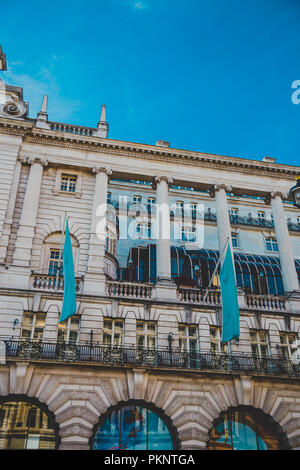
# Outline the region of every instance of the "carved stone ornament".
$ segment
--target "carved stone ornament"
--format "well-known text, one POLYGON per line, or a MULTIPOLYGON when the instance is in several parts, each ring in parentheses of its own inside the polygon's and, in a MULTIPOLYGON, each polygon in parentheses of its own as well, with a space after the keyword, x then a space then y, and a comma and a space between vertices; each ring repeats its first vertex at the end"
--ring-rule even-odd
POLYGON ((17 93, 14 93, 7 88, 3 82, 0 82, 0 116, 8 118, 22 118, 26 117, 28 111, 28 107, 26 103, 19 97, 17 93))
POLYGON ((162 181, 166 181, 168 185, 174 184, 173 183, 173 178, 163 175, 159 176, 157 176, 155 177, 155 181, 156 183, 160 183, 162 181))

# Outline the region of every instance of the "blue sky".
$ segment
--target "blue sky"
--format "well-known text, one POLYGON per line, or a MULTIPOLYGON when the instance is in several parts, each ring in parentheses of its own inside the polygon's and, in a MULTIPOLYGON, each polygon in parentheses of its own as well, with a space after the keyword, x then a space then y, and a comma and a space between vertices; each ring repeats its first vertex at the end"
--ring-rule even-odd
POLYGON ((0 75, 7 83, 24 87, 24 99, 30 103, 30 117, 36 117, 44 93, 49 95, 48 115, 50 120, 96 127, 102 102, 106 104, 110 138, 152 144, 161 139, 171 141, 171 147, 260 160, 266 155, 274 157, 281 163, 300 165, 300 104, 292 104, 292 82, 300 79, 300 0, 97 0, 48 2, 16 0, 12 3, 1 0, 1 24, 0 42, 6 55, 9 69, 0 75))

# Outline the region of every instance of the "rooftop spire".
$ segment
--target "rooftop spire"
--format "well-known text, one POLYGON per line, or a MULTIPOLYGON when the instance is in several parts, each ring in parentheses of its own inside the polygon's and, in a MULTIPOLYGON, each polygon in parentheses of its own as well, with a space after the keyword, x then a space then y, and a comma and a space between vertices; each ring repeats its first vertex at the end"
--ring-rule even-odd
POLYGON ((6 57, 6 56, 3 52, 1 45, 0 46, 0 70, 7 70, 6 57))
POLYGON ((101 111, 100 122, 106 122, 106 105, 104 104, 102 104, 101 111))
POLYGON ((97 126, 98 130, 97 132, 97 136, 105 138, 107 138, 108 132, 108 124, 106 121, 106 105, 104 104, 102 104, 101 109, 100 121, 99 121, 97 126))
POLYGON ((40 128, 49 129, 48 119, 47 110, 48 95, 44 95, 43 98, 40 112, 38 113, 36 123, 36 127, 40 128))

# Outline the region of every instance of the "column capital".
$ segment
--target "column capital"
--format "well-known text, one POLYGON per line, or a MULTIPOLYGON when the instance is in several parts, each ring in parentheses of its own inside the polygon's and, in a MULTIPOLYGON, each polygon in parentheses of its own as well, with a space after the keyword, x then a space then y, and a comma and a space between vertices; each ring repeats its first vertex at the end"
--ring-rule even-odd
POLYGON ((288 197, 288 196, 287 192, 282 191, 278 190, 271 192, 270 195, 272 199, 276 197, 280 197, 282 199, 287 199, 288 197))
POLYGON ((32 165, 34 164, 38 164, 44 167, 48 166, 48 161, 45 159, 44 159, 37 157, 29 157, 27 160, 27 164, 32 165))
POLYGON ((271 203, 271 200, 277 198, 275 197, 280 197, 282 200, 287 199, 288 199, 288 193, 283 191, 277 190, 269 192, 265 195, 264 200, 265 204, 268 205, 271 203))
POLYGON ((223 189, 226 192, 232 192, 232 187, 223 183, 216 183, 216 184, 212 186, 209 190, 209 195, 212 199, 213 198, 215 197, 215 193, 223 189))
POLYGON ((161 181, 165 181, 169 185, 173 184, 173 180, 174 181, 172 177, 169 177, 165 175, 158 175, 160 176, 155 176, 155 183, 160 183, 161 181))
POLYGON ((106 167, 102 166, 96 166, 92 168, 92 173, 96 174, 103 173, 107 175, 107 176, 111 176, 112 174, 112 170, 106 167))
POLYGON ((17 157, 17 161, 18 161, 22 164, 26 164, 27 162, 27 158, 23 156, 19 156, 17 157))

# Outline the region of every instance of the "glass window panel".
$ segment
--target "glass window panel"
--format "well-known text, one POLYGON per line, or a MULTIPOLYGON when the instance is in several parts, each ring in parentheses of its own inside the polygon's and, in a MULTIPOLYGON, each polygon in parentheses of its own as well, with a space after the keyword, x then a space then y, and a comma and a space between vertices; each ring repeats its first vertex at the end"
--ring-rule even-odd
POLYGON ((114 411, 108 416, 103 424, 98 428, 94 438, 93 449, 102 450, 173 450, 173 440, 167 427, 159 415, 148 409, 138 406, 130 405, 114 411))
POLYGON ((256 413, 252 415, 251 411, 246 411, 242 409, 234 412, 229 411, 217 420, 211 432, 210 439, 208 445, 208 450, 277 450, 282 448, 278 437, 276 428, 273 428, 270 424, 265 422, 265 417, 256 413))
POLYGON ((21 401, 15 402, 11 401, 0 404, 0 410, 5 412, 5 419, 1 421, 0 432, 0 449, 54 449, 56 445, 54 426, 53 420, 40 408, 33 404, 21 401), (42 422, 43 426, 38 425, 42 422))

